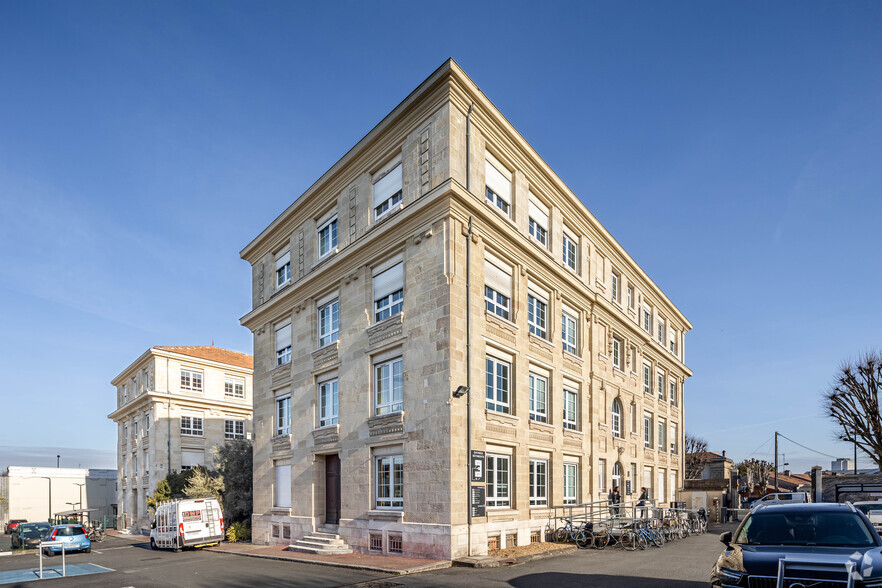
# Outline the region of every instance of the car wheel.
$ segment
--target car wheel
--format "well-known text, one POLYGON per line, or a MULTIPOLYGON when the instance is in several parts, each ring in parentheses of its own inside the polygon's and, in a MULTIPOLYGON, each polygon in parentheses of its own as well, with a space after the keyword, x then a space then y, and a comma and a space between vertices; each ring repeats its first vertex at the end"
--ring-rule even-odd
POLYGON ((52 557, 55 555, 53 551, 51 549, 47 549, 45 555, 48 557, 52 557))
POLYGON ((158 546, 157 546, 155 541, 154 538, 150 538, 150 546, 151 550, 158 550, 158 546))
POLYGON ((91 546, 86 548, 82 551, 85 553, 90 553, 91 551, 91 546))

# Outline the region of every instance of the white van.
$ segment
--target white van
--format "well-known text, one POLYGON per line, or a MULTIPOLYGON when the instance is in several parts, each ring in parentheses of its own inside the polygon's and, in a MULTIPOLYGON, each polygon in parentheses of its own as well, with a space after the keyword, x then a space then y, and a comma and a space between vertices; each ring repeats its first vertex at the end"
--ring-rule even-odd
POLYGON ((774 504, 792 504, 809 502, 807 492, 802 492, 782 493, 771 493, 766 495, 752 503, 751 510, 754 511, 762 507, 774 504))
POLYGON ((200 547, 218 543, 224 539, 224 526, 221 508, 217 500, 212 498, 202 499, 182 499, 164 502, 157 507, 150 534, 150 545, 152 549, 168 548, 177 551, 184 547, 200 547))

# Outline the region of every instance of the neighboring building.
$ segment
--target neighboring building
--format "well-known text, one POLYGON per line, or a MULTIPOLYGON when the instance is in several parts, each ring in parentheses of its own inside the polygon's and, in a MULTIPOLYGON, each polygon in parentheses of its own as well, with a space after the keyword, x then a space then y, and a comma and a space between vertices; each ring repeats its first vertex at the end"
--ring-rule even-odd
POLYGON ((732 459, 727 457, 725 450, 720 453, 706 451, 696 454, 687 454, 685 458, 687 463, 694 457, 700 463, 705 463, 699 478, 685 480, 682 501, 686 503, 687 508, 705 508, 714 522, 719 521, 723 518, 724 508, 740 508, 740 498, 738 494, 738 471, 732 459))
POLYGON ((866 468, 859 468, 855 473, 855 463, 853 459, 843 458, 839 458, 831 462, 831 467, 829 473, 835 475, 856 475, 874 473, 879 471, 879 469, 874 467, 866 468))
POLYGON ((253 267, 253 309, 241 321, 253 332, 255 357, 254 542, 288 544, 323 526, 337 531, 355 551, 450 558, 487 552, 488 544, 527 544, 543 535, 552 506, 603 500, 614 483, 635 495, 643 485, 663 504, 676 499, 683 469, 684 381, 692 374, 684 363, 684 337, 692 325, 451 59, 435 72, 240 253, 253 267), (471 384, 471 449, 485 452, 485 484, 467 481, 467 399, 453 396, 458 387, 471 384), (477 512, 468 527, 469 487, 485 494, 486 513, 477 512))
POLYGON ((8 520, 22 518, 32 522, 46 521, 60 513, 73 510, 90 509, 89 517, 94 521, 110 524, 117 511, 117 471, 107 469, 62 468, 10 466, 0 476, 0 494, 5 500, 0 502, 0 528, 4 528, 8 520))
POLYGON ((251 438, 253 359, 249 355, 212 346, 186 347, 152 347, 111 381, 117 391, 117 409, 108 417, 118 424, 118 443, 117 447, 120 514, 126 514, 126 524, 137 532, 148 527, 149 521, 146 499, 169 471, 178 471, 200 465, 213 467, 212 448, 230 439, 251 438))

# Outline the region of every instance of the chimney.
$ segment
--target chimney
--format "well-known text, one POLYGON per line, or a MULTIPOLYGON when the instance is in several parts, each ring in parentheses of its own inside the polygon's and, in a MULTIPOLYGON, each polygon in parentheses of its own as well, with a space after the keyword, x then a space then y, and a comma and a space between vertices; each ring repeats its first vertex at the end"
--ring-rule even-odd
POLYGON ((790 475, 791 477, 791 470, 787 469, 788 470, 784 470, 784 475, 789 477, 790 475))
POLYGON ((725 460, 726 456, 726 450, 723 450, 722 452, 722 456, 725 460))

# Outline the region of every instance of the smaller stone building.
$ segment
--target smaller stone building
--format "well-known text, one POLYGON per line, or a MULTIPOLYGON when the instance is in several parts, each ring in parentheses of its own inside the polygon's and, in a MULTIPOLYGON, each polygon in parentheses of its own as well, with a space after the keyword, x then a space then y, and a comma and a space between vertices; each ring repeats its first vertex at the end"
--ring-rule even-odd
POLYGON ((118 424, 118 500, 120 513, 126 515, 126 525, 138 533, 150 527, 146 499, 168 473, 201 465, 211 468, 214 462, 213 448, 227 440, 252 438, 252 356, 212 346, 151 347, 111 381, 117 392, 117 409, 108 416, 118 424))

